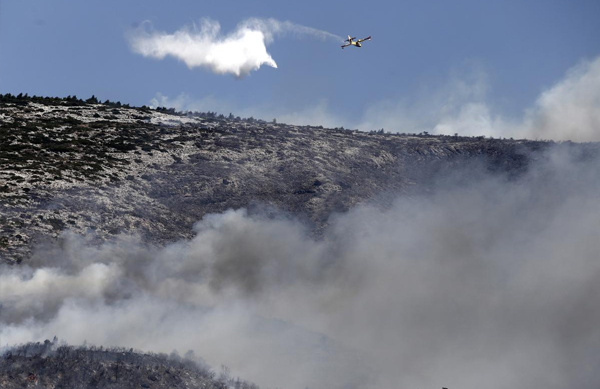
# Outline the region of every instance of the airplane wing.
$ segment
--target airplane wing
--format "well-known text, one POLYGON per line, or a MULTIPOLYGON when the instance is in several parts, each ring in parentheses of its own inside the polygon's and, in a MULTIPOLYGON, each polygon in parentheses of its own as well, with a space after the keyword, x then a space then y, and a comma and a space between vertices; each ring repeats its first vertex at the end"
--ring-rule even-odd
POLYGON ((371 40, 371 36, 368 36, 368 37, 361 39, 358 40, 358 42, 362 42, 367 40, 371 40))

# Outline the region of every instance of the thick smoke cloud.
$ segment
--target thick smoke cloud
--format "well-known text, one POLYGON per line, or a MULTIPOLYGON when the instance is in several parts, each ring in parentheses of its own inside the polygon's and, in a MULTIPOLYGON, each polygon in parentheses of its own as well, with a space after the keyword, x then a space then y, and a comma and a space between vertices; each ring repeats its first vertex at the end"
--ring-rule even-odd
POLYGON ((432 133, 447 134, 459 133, 466 135, 486 135, 498 137, 509 137, 535 139, 568 140, 579 142, 592 141, 600 141, 600 56, 591 61, 584 61, 570 69, 562 80, 541 93, 531 108, 525 111, 522 118, 509 118, 497 112, 485 101, 485 94, 479 93, 482 89, 481 81, 469 84, 474 92, 467 94, 457 88, 455 93, 448 95, 447 102, 440 111, 440 117, 432 133), (445 113, 448 105, 455 108, 445 113), (459 95, 458 104, 454 98, 459 95))
POLYGON ((600 378, 596 367, 600 356, 600 282, 600 239, 600 162, 564 145, 533 165, 520 180, 486 174, 476 167, 446 177, 429 196, 417 198, 398 197, 391 206, 365 205, 332 217, 323 238, 314 238, 304 225, 290 217, 240 209, 206 216, 195 226, 196 237, 160 248, 127 235, 99 247, 88 244, 84 238, 66 232, 60 245, 41 248, 25 266, 0 269, 0 337, 3 345, 59 336, 69 342, 122 346, 162 352, 193 350, 214 366, 226 363, 234 373, 268 387, 303 388, 307 387, 440 388, 597 388, 600 378))
POLYGON ((563 140, 582 141, 600 141, 600 56, 591 61, 585 61, 570 70, 564 79, 542 94, 538 99, 534 108, 529 113, 526 124, 530 135, 537 138, 563 140))
POLYGON ((183 61, 190 69, 202 66, 218 74, 231 74, 237 77, 243 77, 265 65, 277 68, 277 64, 268 52, 266 46, 272 42, 277 35, 290 34, 314 37, 320 39, 334 39, 341 42, 340 37, 324 31, 292 23, 288 21, 281 22, 274 19, 249 19, 239 24, 235 30, 229 34, 224 36, 220 35, 220 23, 209 19, 203 19, 199 26, 185 27, 173 33, 169 33, 153 30, 149 22, 144 23, 129 35, 130 46, 133 51, 144 56, 159 59, 171 56, 183 61))
POLYGON ((478 68, 470 69, 469 74, 454 75, 446 84, 426 93, 414 101, 396 101, 388 100, 375 103, 368 108, 358 127, 365 130, 382 128, 402 132, 417 132, 426 131, 436 134, 452 134, 456 133, 466 136, 486 136, 579 141, 600 141, 600 56, 592 60, 584 61, 570 69, 564 77, 539 95, 535 102, 518 117, 503 115, 489 100, 489 82, 484 71, 478 68))

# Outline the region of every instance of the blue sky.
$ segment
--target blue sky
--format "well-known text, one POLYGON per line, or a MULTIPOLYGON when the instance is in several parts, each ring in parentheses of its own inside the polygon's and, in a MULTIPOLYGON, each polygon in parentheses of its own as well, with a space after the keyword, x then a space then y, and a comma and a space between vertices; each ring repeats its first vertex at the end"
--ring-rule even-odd
MULTIPOLYGON (((594 67, 600 54, 600 1, 509 1, 351 1, 339 2, 313 1, 290 2, 274 1, 84 1, 0 1, 0 92, 58 96, 98 97, 138 105, 170 105, 180 109, 206 110, 292 122, 302 122, 368 130, 383 127, 388 131, 411 132, 416 131, 473 133, 479 131, 488 135, 513 134, 507 128, 523 128, 525 121, 541 121, 531 117, 531 110, 539 110, 541 97, 579 71, 579 88, 596 79, 594 67), (269 19, 317 29, 341 36, 374 36, 362 49, 350 48, 341 51, 338 41, 309 34, 276 34, 265 46, 278 68, 263 65, 241 79, 229 74, 217 74, 203 66, 191 68, 172 56, 157 59, 135 52, 128 37, 143 24, 148 31, 171 34, 183 28, 201 27, 203 17, 220 24, 219 40, 235 31, 239 24, 250 18, 269 19)), ((598 103, 595 95, 582 103, 594 111, 598 103)), ((595 123, 597 118, 591 113, 586 122, 595 123)))

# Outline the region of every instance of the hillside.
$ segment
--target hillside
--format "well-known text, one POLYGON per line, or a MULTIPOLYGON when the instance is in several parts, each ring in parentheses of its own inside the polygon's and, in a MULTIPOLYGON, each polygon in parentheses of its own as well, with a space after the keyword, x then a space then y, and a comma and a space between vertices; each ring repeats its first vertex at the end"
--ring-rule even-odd
POLYGON ((230 208, 271 206, 306 220, 317 235, 333 212, 342 212, 359 203, 367 201, 385 201, 386 194, 424 194, 439 177, 455 168, 477 161, 488 171, 517 176, 527 169, 528 163, 554 144, 547 142, 444 136, 383 134, 305 126, 297 126, 206 114, 176 114, 171 110, 156 110, 77 100, 3 96, 0 101, 0 255, 8 262, 26 260, 34 245, 55 239, 66 229, 79 233, 93 233, 98 242, 120 233, 138 234, 154 242, 167 242, 192 236, 192 225, 208 213, 221 212, 230 208))
POLYGON ((182 388, 223 389, 231 387, 238 389, 257 389, 256 385, 230 377, 225 368, 219 375, 189 358, 185 359, 176 355, 156 354, 135 352, 131 349, 105 349, 101 347, 73 347, 59 344, 55 341, 46 340, 42 343, 30 343, 13 348, 0 355, 0 387, 7 389, 36 387, 51 388, 167 388, 177 389, 182 388))
POLYGON ((179 113, 167 108, 130 107, 121 103, 0 95, 0 348, 0 387, 75 387, 214 388, 254 386, 231 378, 237 375, 262 387, 298 389, 312 388, 487 387, 597 388, 597 351, 600 347, 599 278, 600 184, 600 144, 374 132, 292 125, 206 113, 179 113), (213 366, 230 366, 217 376, 202 364, 179 358, 190 350, 213 366), (56 335, 72 346, 43 341, 56 335))

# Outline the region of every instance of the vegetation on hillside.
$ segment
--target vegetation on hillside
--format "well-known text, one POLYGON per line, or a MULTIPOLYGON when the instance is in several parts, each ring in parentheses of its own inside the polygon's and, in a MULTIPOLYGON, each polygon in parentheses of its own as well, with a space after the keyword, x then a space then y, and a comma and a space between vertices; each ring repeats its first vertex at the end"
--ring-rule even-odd
POLYGON ((29 343, 8 349, 0 357, 0 387, 7 389, 35 387, 56 388, 166 388, 174 389, 185 388, 220 389, 230 388, 239 389, 259 389, 256 385, 231 376, 228 369, 223 366, 220 373, 216 373, 190 352, 183 358, 176 353, 168 354, 144 353, 125 348, 83 347, 76 347, 60 344, 55 337, 54 341, 47 340, 42 343, 29 343))

